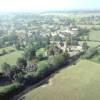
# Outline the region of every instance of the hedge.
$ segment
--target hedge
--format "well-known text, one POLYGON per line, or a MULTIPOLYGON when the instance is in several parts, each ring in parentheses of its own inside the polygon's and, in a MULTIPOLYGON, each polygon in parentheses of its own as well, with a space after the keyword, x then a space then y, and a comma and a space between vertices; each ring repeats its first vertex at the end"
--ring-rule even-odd
POLYGON ((15 84, 12 84, 6 87, 1 91, 0 92, 0 100, 9 100, 10 97, 22 91, 23 90, 23 86, 18 83, 13 83, 15 84))

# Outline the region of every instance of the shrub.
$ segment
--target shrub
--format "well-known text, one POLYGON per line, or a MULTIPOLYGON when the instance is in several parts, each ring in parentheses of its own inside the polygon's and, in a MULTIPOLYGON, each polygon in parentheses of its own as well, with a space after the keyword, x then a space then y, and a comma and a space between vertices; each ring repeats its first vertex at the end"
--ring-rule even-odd
POLYGON ((23 58, 18 58, 16 63, 18 67, 26 67, 27 65, 27 61, 23 58))
POLYGON ((57 69, 63 64, 65 64, 63 63, 67 60, 66 59, 65 55, 61 54, 53 56, 50 56, 48 60, 42 61, 38 63, 37 72, 38 74, 37 75, 41 78, 45 77, 57 69))
POLYGON ((24 55, 25 59, 30 60, 34 59, 36 54, 35 48, 29 47, 30 48, 26 48, 24 52, 24 55))
POLYGON ((6 87, 1 91, 0 92, 0 100, 8 100, 9 98, 17 93, 18 93, 23 90, 23 86, 22 86, 18 83, 13 83, 15 84, 11 84, 11 85, 6 87))
POLYGON ((86 52, 84 56, 82 57, 88 59, 92 58, 96 53, 97 55, 97 49, 95 48, 89 48, 86 52))
POLYGON ((4 48, 0 54, 0 56, 2 56, 8 53, 6 51, 4 48))
POLYGON ((50 70, 50 63, 49 65, 48 60, 44 60, 46 61, 42 61, 38 63, 37 72, 39 77, 43 78, 44 77, 49 74, 50 70))
POLYGON ((66 58, 65 55, 61 54, 57 55, 49 57, 48 62, 49 60, 49 63, 55 67, 55 68, 64 63, 66 58))
POLYGON ((4 49, 3 48, 2 53, 3 55, 7 54, 6 50, 4 49))
MULTIPOLYGON (((58 54, 60 55, 56 55, 52 56, 47 60, 42 61, 38 62, 37 66, 37 70, 29 73, 24 74, 24 76, 22 73, 22 77, 20 73, 18 75, 20 76, 17 81, 23 83, 23 84, 25 87, 29 85, 36 84, 34 83, 38 82, 49 75, 57 69, 59 69, 59 66, 60 68, 62 64, 65 64, 63 63, 67 60, 65 59, 69 56, 62 54, 58 54)), ((1 92, 0 93, 0 99, 3 100, 7 99, 11 96, 16 95, 14 94, 18 93, 24 89, 22 85, 17 83, 16 84, 12 84, 11 86, 6 88, 1 92)))
POLYGON ((9 53, 11 53, 15 51, 16 50, 11 49, 13 50, 9 50, 9 53))

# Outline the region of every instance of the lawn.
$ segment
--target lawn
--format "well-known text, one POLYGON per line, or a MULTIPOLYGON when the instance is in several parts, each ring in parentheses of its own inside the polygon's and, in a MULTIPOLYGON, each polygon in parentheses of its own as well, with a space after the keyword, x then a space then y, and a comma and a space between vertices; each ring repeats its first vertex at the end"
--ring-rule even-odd
POLYGON ((53 76, 53 77, 49 79, 49 83, 41 86, 31 91, 25 95, 25 100, 100 100, 100 64, 95 63, 87 60, 81 60, 80 62, 75 65, 73 65, 62 70, 58 73, 53 76))
MULTIPOLYGON (((13 52, 9 54, 3 55, 5 56, 0 56, 0 66, 1 66, 2 63, 7 62, 7 63, 12 65, 15 64, 16 64, 16 62, 17 58, 22 56, 22 51, 17 51, 13 52)), ((1 68, 2 67, 0 67, 0 68, 1 68)))

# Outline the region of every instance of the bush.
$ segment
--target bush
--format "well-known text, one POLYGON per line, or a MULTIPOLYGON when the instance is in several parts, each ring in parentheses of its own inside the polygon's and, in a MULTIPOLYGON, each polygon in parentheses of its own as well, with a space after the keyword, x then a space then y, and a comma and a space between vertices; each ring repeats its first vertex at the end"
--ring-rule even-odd
MULTIPOLYGON (((62 64, 64 64, 66 62, 66 58, 69 56, 62 54, 58 54, 60 55, 56 55, 52 56, 47 60, 42 61, 38 62, 37 66, 37 70, 29 73, 26 73, 21 79, 21 84, 22 82, 25 87, 26 87, 30 85, 34 84, 38 82, 49 75, 53 72, 60 68, 62 64)), ((3 100, 10 98, 10 96, 12 96, 18 93, 24 89, 23 86, 17 83, 16 84, 12 84, 12 85, 6 88, 2 91, 0 93, 0 99, 3 100)), ((20 76, 21 78, 21 75, 20 76)))
POLYGON ((3 48, 2 53, 3 55, 7 54, 6 50, 4 49, 3 48))
POLYGON ((97 55, 97 48, 89 48, 86 52, 84 56, 82 57, 88 59, 92 58, 96 53, 97 55))
POLYGON ((31 60, 35 58, 36 53, 35 48, 29 47, 30 48, 26 48, 24 52, 24 56, 27 60, 31 60))
POLYGON ((11 49, 13 50, 9 50, 9 53, 11 53, 15 51, 16 50, 11 49))
POLYGON ((38 60, 40 60, 44 59, 44 57, 43 53, 39 52, 36 52, 36 56, 38 60))
POLYGON ((50 74, 48 73, 52 71, 50 71, 51 68, 49 67, 51 67, 49 63, 48 64, 48 60, 44 60, 46 61, 42 61, 38 63, 37 72, 39 77, 43 78, 44 77, 50 74))
POLYGON ((50 64, 54 66, 55 67, 57 67, 64 63, 66 59, 66 55, 60 54, 58 55, 57 55, 49 57, 49 59, 48 59, 50 64))
POLYGON ((18 93, 23 90, 23 85, 22 87, 19 83, 15 83, 13 84, 9 85, 11 86, 6 87, 1 91, 0 92, 0 100, 9 100, 9 98, 17 93, 18 93))
POLYGON ((57 55, 49 57, 49 59, 44 61, 39 62, 38 65, 37 70, 38 76, 42 78, 45 77, 57 69, 63 64, 65 63, 66 59, 65 55, 61 54, 60 54, 58 55, 57 55))
POLYGON ((38 82, 38 74, 37 76, 36 72, 31 72, 29 73, 24 76, 25 78, 25 84, 26 86, 34 84, 38 82))
POLYGON ((8 53, 6 51, 4 48, 0 54, 0 56, 2 56, 8 53))
POLYGON ((16 63, 18 67, 26 67, 27 65, 27 61, 23 58, 18 58, 16 63))

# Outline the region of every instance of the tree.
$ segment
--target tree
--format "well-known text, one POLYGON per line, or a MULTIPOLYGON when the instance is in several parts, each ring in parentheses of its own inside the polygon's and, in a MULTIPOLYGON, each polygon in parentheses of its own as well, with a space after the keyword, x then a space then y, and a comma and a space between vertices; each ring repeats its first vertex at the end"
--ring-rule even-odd
POLYGON ((72 40, 72 45, 76 45, 77 46, 78 45, 78 41, 76 40, 72 40))
POLYGON ((66 47, 71 45, 71 38, 69 37, 67 38, 66 39, 66 47))
POLYGON ((91 40, 90 39, 90 34, 88 33, 87 37, 87 41, 91 40))
POLYGON ((0 40, 0 47, 4 47, 4 41, 2 37, 0 40))
POLYGON ((2 64, 2 70, 5 76, 8 76, 10 78, 11 66, 5 62, 5 63, 2 64))
POLYGON ((46 54, 45 56, 46 52, 45 48, 41 48, 36 51, 36 56, 38 60, 42 60, 47 57, 46 54))
POLYGON ((16 43, 15 46, 17 50, 20 50, 20 44, 18 43, 16 43))
POLYGON ((87 42, 83 42, 82 47, 85 52, 88 48, 89 48, 87 44, 87 42))
POLYGON ((16 63, 18 67, 26 67, 27 65, 27 61, 23 58, 18 58, 16 63))
POLYGON ((86 28, 79 28, 79 35, 87 35, 88 34, 90 30, 86 28))
POLYGON ((3 49, 2 52, 3 56, 4 55, 7 53, 5 49, 3 49))
POLYGON ((69 58, 70 55, 69 54, 67 49, 64 50, 66 51, 62 54, 67 58, 69 58))
POLYGON ((46 37, 46 41, 45 39, 47 45, 51 44, 50 43, 50 39, 51 37, 47 35, 46 37))
POLYGON ((88 59, 89 59, 93 57, 93 56, 97 54, 97 48, 89 48, 86 52, 84 56, 82 57, 88 59))
POLYGON ((63 52, 62 49, 61 50, 58 46, 54 46, 53 48, 54 54, 59 54, 63 52))
POLYGON ((26 48, 24 52, 24 57, 28 60, 33 60, 31 59, 35 58, 36 54, 36 52, 34 48, 30 47, 28 48, 26 48))
POLYGON ((64 44, 65 43, 61 42, 59 43, 62 48, 64 45, 64 44))
POLYGON ((50 47, 47 52, 48 54, 48 56, 53 55, 54 57, 54 52, 53 47, 50 47))
POLYGON ((16 44, 16 43, 18 40, 18 36, 15 34, 10 34, 12 35, 8 36, 8 41, 12 44, 16 44))

